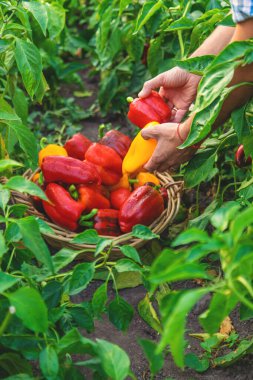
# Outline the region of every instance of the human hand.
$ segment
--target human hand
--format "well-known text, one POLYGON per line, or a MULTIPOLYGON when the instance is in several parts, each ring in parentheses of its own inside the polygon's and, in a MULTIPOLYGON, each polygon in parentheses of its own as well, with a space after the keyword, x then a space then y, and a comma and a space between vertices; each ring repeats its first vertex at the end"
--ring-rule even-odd
POLYGON ((180 122, 188 110, 190 106, 196 97, 198 84, 201 78, 201 77, 190 73, 178 67, 174 67, 174 68, 165 72, 160 74, 152 79, 144 83, 143 89, 140 92, 138 96, 144 98, 148 96, 153 89, 160 88, 159 93, 163 98, 167 100, 170 107, 174 108, 171 121, 176 122, 180 122))
POLYGON ((158 143, 154 152, 151 158, 144 167, 146 170, 151 171, 158 170, 162 172, 169 169, 173 169, 177 167, 181 164, 188 161, 196 152, 196 148, 191 147, 184 149, 176 148, 182 144, 182 138, 185 139, 189 132, 189 121, 184 124, 180 124, 180 136, 178 130, 178 124, 174 123, 166 123, 145 128, 141 132, 142 137, 146 139, 152 138, 156 139, 158 143))

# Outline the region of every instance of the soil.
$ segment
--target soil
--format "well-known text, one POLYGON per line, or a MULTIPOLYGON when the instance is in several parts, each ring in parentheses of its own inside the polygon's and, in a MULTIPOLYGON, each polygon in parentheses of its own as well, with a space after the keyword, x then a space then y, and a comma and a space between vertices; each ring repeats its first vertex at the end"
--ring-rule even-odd
MULTIPOLYGON (((135 308, 135 315, 128 331, 125 334, 119 331, 104 317, 102 321, 95 321, 95 330, 92 334, 88 334, 84 331, 81 332, 90 338, 98 338, 105 339, 122 347, 129 354, 132 369, 138 380, 146 380, 151 378, 148 364, 138 343, 139 338, 151 339, 155 341, 159 340, 158 334, 143 321, 140 317, 137 310, 137 306, 140 300, 144 298, 146 292, 143 286, 139 286, 135 288, 120 290, 120 295, 135 308)), ((220 380, 249 380, 253 379, 252 355, 248 355, 243 358, 232 366, 225 368, 210 368, 204 373, 198 373, 190 369, 182 370, 176 367, 171 356, 169 354, 166 359, 164 369, 154 378, 157 380, 165 379, 182 380, 211 380, 215 379, 220 380)), ((97 138, 98 125, 105 122, 111 122, 113 126, 120 126, 123 132, 127 132, 127 125, 125 115, 115 116, 104 118, 98 116, 82 121, 83 133, 95 142, 97 138)), ((77 98, 76 100, 79 105, 85 109, 89 107, 97 97, 98 80, 89 78, 87 72, 83 72, 82 77, 85 83, 87 90, 92 92, 92 96, 88 98, 77 98)), ((188 332, 194 333, 202 331, 198 323, 198 317, 206 308, 210 299, 207 297, 200 301, 188 317, 188 332)), ((253 330, 253 321, 249 321, 243 322, 239 320, 238 309, 232 313, 231 318, 236 331, 241 337, 251 335, 253 330)), ((94 281, 87 290, 74 298, 74 302, 81 302, 91 298, 95 290, 101 283, 100 281, 94 281)), ((195 338, 187 337, 191 351, 200 352, 199 343, 195 338)), ((72 88, 68 85, 62 89, 61 94, 66 97, 73 96, 74 87, 72 88)), ((192 288, 192 282, 182 282, 179 287, 187 289, 192 288)), ((89 375, 85 369, 83 374, 89 378, 89 375)))

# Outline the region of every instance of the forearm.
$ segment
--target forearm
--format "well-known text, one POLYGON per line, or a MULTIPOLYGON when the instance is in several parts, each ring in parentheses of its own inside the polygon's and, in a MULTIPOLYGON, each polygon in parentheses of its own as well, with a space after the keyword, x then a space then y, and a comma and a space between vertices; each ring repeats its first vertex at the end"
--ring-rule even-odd
POLYGON ((190 57, 194 57, 206 55, 217 55, 224 47, 228 45, 234 35, 235 29, 234 27, 222 26, 218 26, 213 32, 203 43, 190 57))
MULTIPOLYGON (((238 88, 231 93, 224 103, 222 108, 218 116, 213 125, 213 130, 217 129, 221 125, 229 118, 231 114, 235 109, 239 108, 249 100, 253 95, 253 85, 246 85, 238 88)), ((230 42, 246 40, 246 39, 253 38, 253 18, 237 25, 234 32, 230 42)), ((235 72, 234 76, 229 86, 232 86, 244 82, 253 82, 253 63, 243 67, 239 67, 235 72)), ((192 116, 183 123, 181 130, 183 138, 186 138, 189 133, 193 116, 192 116)))

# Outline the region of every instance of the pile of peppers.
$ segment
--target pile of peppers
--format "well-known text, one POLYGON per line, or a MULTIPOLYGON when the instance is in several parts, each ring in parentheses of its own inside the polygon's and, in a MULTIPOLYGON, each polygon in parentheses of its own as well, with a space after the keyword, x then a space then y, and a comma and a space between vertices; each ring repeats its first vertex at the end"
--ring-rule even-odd
MULTIPOLYGON (((81 133, 76 134, 66 141, 65 145, 50 144, 39 151, 39 166, 41 170, 41 175, 35 175, 32 180, 41 186, 47 196, 48 201, 40 201, 34 198, 34 206, 45 211, 49 219, 62 228, 72 231, 81 231, 85 228, 93 228, 97 230, 98 234, 108 236, 118 236, 123 233, 129 233, 136 224, 150 225, 157 218, 158 218, 166 207, 168 199, 168 191, 161 187, 159 179, 153 174, 146 172, 143 167, 155 149, 156 141, 142 139, 139 133, 133 141, 126 135, 116 130, 111 130, 97 141, 93 142, 81 133)), ((131 103, 128 117, 141 128, 145 128, 147 123, 157 124, 168 120, 171 114, 169 107, 163 101, 159 94, 153 92, 146 100, 136 99, 131 103)))

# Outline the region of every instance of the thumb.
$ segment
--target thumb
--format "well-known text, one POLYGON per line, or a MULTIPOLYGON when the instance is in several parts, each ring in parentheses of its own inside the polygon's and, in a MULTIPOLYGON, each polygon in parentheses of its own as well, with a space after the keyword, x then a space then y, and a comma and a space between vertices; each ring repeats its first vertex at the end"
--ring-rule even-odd
POLYGON ((163 86, 164 82, 164 74, 159 74, 159 75, 148 81, 144 83, 144 85, 142 89, 139 93, 138 96, 144 98, 148 96, 151 92, 152 90, 160 87, 163 86))
POLYGON ((141 131, 141 136, 145 139, 153 138, 158 139, 159 135, 159 126, 151 126, 146 128, 141 131))

